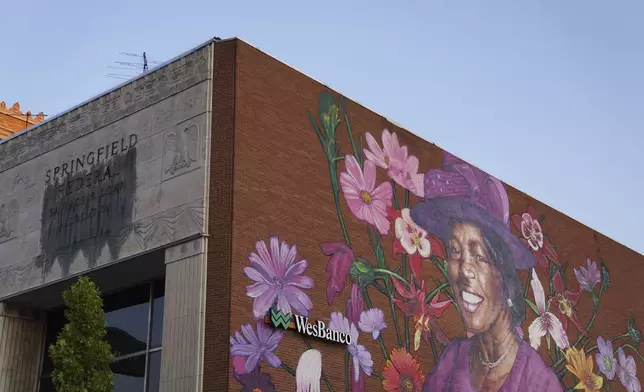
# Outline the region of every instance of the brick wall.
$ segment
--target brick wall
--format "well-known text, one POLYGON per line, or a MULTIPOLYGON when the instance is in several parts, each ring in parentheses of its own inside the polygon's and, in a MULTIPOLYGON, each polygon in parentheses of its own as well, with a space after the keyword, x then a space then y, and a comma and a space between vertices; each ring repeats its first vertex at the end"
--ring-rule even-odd
POLYGON ((232 236, 231 230, 233 214, 232 186, 233 182, 233 157, 235 105, 235 63, 237 44, 236 40, 214 44, 214 59, 212 129, 209 190, 210 200, 208 219, 207 275, 208 281, 206 292, 206 307, 203 391, 214 392, 228 390, 228 360, 230 303, 232 236))
MULTIPOLYGON (((326 291, 328 258, 320 250, 320 243, 343 240, 331 190, 327 161, 307 114, 309 110, 317 119, 318 95, 327 88, 241 41, 215 45, 215 76, 211 179, 210 235, 208 281, 208 307, 204 391, 242 390, 225 359, 228 354, 228 336, 245 324, 255 325, 252 316, 253 300, 246 295, 246 287, 253 282, 242 272, 257 241, 268 241, 270 235, 278 235, 279 239, 298 246, 298 259, 308 259, 307 275, 314 279, 314 288, 305 291, 312 301, 311 319, 325 319, 333 311, 344 312, 350 286, 349 282, 332 305, 328 304, 326 291), (232 221, 232 237, 221 230, 232 221), (223 314, 230 314, 230 325, 222 326, 223 314), (232 190, 226 183, 234 178, 232 190), (234 155, 227 149, 234 143, 234 155), (230 298, 230 309, 223 305, 230 298), (234 122, 234 139, 231 127, 234 122)), ((590 343, 586 347, 594 346, 597 335, 609 338, 626 333, 629 316, 635 316, 636 325, 644 321, 644 303, 635 300, 639 293, 636 277, 644 273, 644 260, 642 256, 507 185, 511 214, 522 214, 532 207, 542 217, 541 227, 555 247, 559 261, 569 266, 562 271, 567 287, 572 291, 580 291, 572 269, 585 265, 586 258, 605 263, 610 273, 610 289, 603 293, 598 314, 589 334, 590 343)), ((390 123, 386 119, 351 101, 347 101, 346 110, 356 141, 370 131, 380 143, 380 132, 384 127, 396 133, 401 141, 420 162, 420 172, 442 167, 443 150, 390 123)), ((344 347, 309 339, 309 344, 323 352, 323 370, 336 391, 345 390, 344 347)), ((368 240, 365 224, 351 214, 340 191, 341 207, 354 252, 373 260, 373 252, 368 240)), ((288 331, 275 353, 290 369, 296 369, 298 359, 308 346, 294 331, 288 331)), ((383 340, 390 351, 396 344, 397 338, 389 309, 389 301, 370 287, 369 292, 374 306, 383 309, 389 327, 383 331, 383 340)), ((465 330, 455 308, 451 306, 438 321, 449 338, 464 336, 465 330)), ((295 378, 283 369, 273 369, 265 361, 261 363, 261 370, 270 374, 278 391, 295 391, 295 378)), ((374 372, 381 374, 386 364, 380 345, 364 332, 359 339, 372 354, 374 372)), ((592 320, 593 302, 589 293, 582 292, 575 311, 584 327, 592 320)), ((337 138, 341 156, 352 152, 344 117, 341 112, 337 138)), ((416 355, 424 375, 434 366, 431 346, 423 343, 416 355)), ((400 257, 392 260, 393 229, 383 239, 384 254, 390 264, 400 264, 400 257)), ((434 278, 441 278, 429 262, 424 261, 422 277, 431 288, 435 287, 434 278)), ((381 381, 376 377, 368 377, 366 391, 382 390, 381 381)), ((527 340, 528 326, 535 316, 528 310, 527 320, 522 324, 527 340)), ((568 333, 572 342, 577 340, 574 324, 568 323, 568 333)), ((539 271, 544 288, 549 289, 548 272, 539 271)), ((389 180, 383 170, 378 170, 378 184, 389 180)), ((544 359, 549 361, 544 342, 539 351, 544 359)), ((574 385, 569 373, 564 379, 568 386, 574 385)), ((618 382, 610 384, 614 390, 622 390, 618 382)), ((634 355, 640 367, 642 363, 632 350, 626 355, 634 355)), ((528 280, 527 274, 521 272, 522 283, 528 280)), ((397 195, 402 204, 403 194, 401 190, 397 195)), ((330 90, 337 101, 341 96, 330 90)), ((401 328, 402 312, 397 314, 401 328)), ((337 170, 345 170, 341 162, 337 170)), ((412 195, 411 204, 418 202, 412 195)))

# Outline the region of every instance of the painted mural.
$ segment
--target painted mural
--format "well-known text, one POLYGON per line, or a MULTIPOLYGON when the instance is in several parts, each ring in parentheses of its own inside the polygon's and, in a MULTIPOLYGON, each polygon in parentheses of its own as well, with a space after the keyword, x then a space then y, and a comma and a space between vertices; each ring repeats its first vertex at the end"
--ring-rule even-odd
POLYGON ((366 391, 366 378, 375 378, 383 391, 429 392, 604 391, 615 390, 642 391, 637 372, 644 360, 640 351, 641 333, 633 317, 615 337, 598 334, 603 298, 610 288, 609 261, 591 259, 563 260, 558 257, 556 241, 540 228, 545 217, 528 205, 521 213, 511 214, 505 186, 497 179, 445 151, 442 167, 420 170, 424 166, 414 154, 413 146, 402 145, 396 134, 386 130, 355 138, 344 105, 327 92, 320 95, 317 114, 307 113, 327 161, 330 187, 337 215, 336 238, 319 238, 319 250, 328 261, 325 276, 307 276, 308 262, 296 246, 275 234, 258 239, 240 278, 246 282, 246 294, 252 301, 247 323, 239 326, 229 340, 234 378, 244 392, 277 391, 273 378, 280 372, 295 378, 298 392, 366 391), (297 363, 284 363, 275 352, 286 339, 302 339, 302 352, 297 363), (329 315, 318 314, 309 294, 314 286, 325 286, 328 303, 335 309, 329 315), (343 357, 324 358, 328 350, 313 349, 314 338, 345 352, 343 357), (575 309, 581 300, 593 304, 590 317, 580 316, 575 309), (344 380, 328 377, 324 368, 344 366, 344 380), (364 232, 348 232, 346 220, 364 222, 364 232), (338 146, 336 136, 337 131, 348 132, 350 145, 338 146), (368 244, 372 251, 364 255, 354 251, 356 242, 368 244), (446 312, 454 312, 453 320, 447 321, 446 312))

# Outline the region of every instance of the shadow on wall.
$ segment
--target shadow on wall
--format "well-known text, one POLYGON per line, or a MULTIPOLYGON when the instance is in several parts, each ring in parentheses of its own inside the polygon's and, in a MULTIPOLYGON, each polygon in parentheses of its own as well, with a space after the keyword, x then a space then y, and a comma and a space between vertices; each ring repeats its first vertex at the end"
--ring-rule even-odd
POLYGON ((308 115, 327 160, 341 237, 321 244, 319 249, 328 257, 326 291, 330 305, 349 283, 350 298, 345 309, 329 314, 328 331, 345 334, 346 355, 326 363, 344 363, 346 385, 333 381, 324 373, 322 353, 310 347, 310 338, 327 338, 329 333, 307 317, 314 306, 307 292, 315 286, 312 278, 306 275, 308 263, 297 255, 296 248, 275 236, 257 243, 244 270, 249 283, 246 294, 254 301, 247 317, 256 321, 245 325, 231 337, 230 349, 235 378, 245 391, 275 391, 266 367, 279 368, 295 377, 298 392, 326 390, 366 391, 366 378, 377 378, 385 391, 559 391, 575 389, 589 391, 621 385, 629 391, 640 391, 635 359, 644 360, 638 348, 642 336, 632 319, 620 335, 604 337, 594 334, 595 322, 611 280, 606 264, 589 259, 569 266, 559 260, 555 246, 541 228, 542 217, 530 207, 523 213, 510 216, 508 196, 501 181, 448 153, 443 154, 443 167, 419 173, 419 161, 408 146, 401 145, 396 134, 383 129, 380 137, 382 144, 367 132, 365 149, 353 136, 344 104, 325 92, 319 98, 318 116, 308 115), (296 370, 276 356, 275 350, 290 332, 300 334, 309 348, 301 354, 296 370), (450 338, 441 327, 443 313, 451 307, 457 311, 463 327, 463 337, 450 338), (575 311, 581 295, 591 298, 594 307, 591 317, 582 321, 575 311), (342 118, 351 144, 342 148, 348 155, 339 157, 336 136, 342 118), (345 222, 348 218, 367 223, 367 234, 348 232, 345 222), (368 242, 374 255, 354 254, 352 243, 368 242), (372 296, 383 296, 390 307, 381 309, 373 306, 372 296), (376 171, 384 171, 392 181, 377 184, 376 171), (432 366, 422 363, 419 350, 428 350, 432 366), (382 330, 395 329, 395 339, 383 340, 382 330), (386 257, 382 244, 393 244, 394 254, 386 257), (374 369, 374 356, 382 356, 384 368, 374 369), (423 279, 422 269, 431 269, 432 279, 423 279), (565 279, 567 267, 571 267, 575 279, 565 279), (343 197, 349 210, 340 204, 343 197))

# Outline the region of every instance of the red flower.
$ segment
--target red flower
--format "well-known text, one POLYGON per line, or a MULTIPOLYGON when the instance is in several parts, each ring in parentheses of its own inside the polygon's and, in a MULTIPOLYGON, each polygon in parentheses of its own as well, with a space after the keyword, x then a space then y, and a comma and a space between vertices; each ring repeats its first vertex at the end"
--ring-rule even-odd
POLYGON ((416 359, 402 348, 394 348, 391 353, 390 358, 387 362, 382 374, 383 378, 382 384, 385 391, 416 392, 420 392, 425 378, 416 359))
POLYGON ((576 314, 574 308, 579 300, 580 294, 579 292, 572 292, 565 289, 563 280, 559 271, 554 276, 555 295, 551 298, 556 309, 556 314, 562 323, 564 331, 566 331, 568 318, 573 323, 578 330, 585 336, 587 336, 586 332, 576 314))
POLYGON ((547 236, 543 232, 536 213, 531 206, 526 213, 512 215, 511 219, 515 227, 523 236, 522 240, 533 252, 539 264, 543 267, 548 267, 548 259, 552 260, 555 264, 559 265, 558 257, 547 236))
POLYGON ((425 287, 425 281, 421 282, 420 289, 414 286, 408 291, 398 280, 392 279, 397 293, 404 299, 395 299, 394 301, 399 308, 408 316, 413 317, 415 330, 414 343, 414 347, 416 351, 419 349, 421 335, 425 342, 429 343, 429 334, 430 329, 441 343, 447 343, 448 339, 444 333, 435 322, 435 319, 440 318, 451 302, 452 300, 440 301, 440 293, 434 296, 429 304, 425 303, 425 299, 427 295, 425 287))
POLYGON ((343 242, 320 243, 320 248, 325 255, 329 256, 329 260, 327 264, 326 270, 328 278, 327 287, 327 297, 329 305, 331 305, 338 293, 339 293, 344 289, 351 266, 355 258, 351 249, 343 242))

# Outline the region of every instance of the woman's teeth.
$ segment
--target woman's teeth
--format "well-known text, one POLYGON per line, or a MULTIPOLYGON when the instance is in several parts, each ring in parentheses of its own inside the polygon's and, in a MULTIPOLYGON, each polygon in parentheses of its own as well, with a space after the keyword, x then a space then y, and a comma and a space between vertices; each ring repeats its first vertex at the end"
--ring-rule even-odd
POLYGON ((461 297, 464 303, 464 306, 468 312, 473 312, 477 310, 479 305, 483 300, 484 299, 479 296, 474 294, 466 291, 461 291, 461 297))

